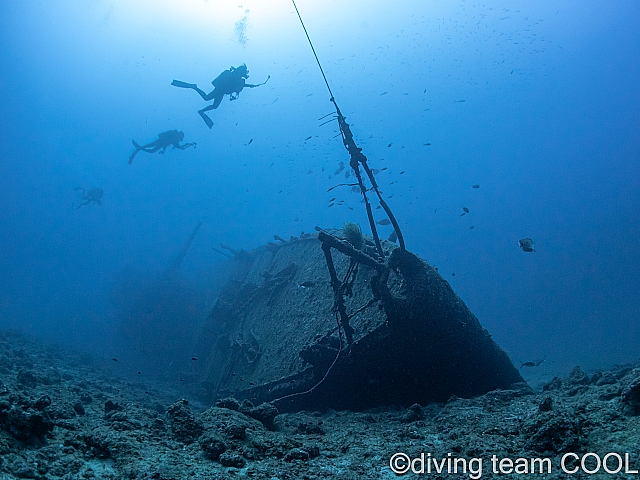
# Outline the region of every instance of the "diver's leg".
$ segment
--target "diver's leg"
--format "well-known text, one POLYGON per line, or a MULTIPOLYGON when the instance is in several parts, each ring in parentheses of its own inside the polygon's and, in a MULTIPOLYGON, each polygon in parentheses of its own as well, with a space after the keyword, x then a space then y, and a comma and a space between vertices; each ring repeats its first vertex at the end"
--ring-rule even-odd
POLYGON ((201 93, 202 98, 206 101, 208 101, 220 94, 218 93, 216 93, 216 89, 214 87, 214 91, 213 89, 209 94, 202 95, 201 93))
POLYGON ((161 141, 158 139, 153 142, 146 144, 142 146, 137 145, 139 146, 137 148, 142 151, 149 153, 154 153, 159 150, 162 146, 161 141))
POLYGON ((196 84, 191 84, 184 82, 173 80, 172 85, 181 88, 187 88, 195 90, 202 98, 206 101, 210 100, 213 93, 213 91, 209 94, 207 94, 202 90, 198 88, 196 84))
POLYGON ((221 103, 224 97, 224 94, 221 95, 217 96, 216 95, 214 102, 211 106, 211 109, 217 109, 218 107, 221 103))

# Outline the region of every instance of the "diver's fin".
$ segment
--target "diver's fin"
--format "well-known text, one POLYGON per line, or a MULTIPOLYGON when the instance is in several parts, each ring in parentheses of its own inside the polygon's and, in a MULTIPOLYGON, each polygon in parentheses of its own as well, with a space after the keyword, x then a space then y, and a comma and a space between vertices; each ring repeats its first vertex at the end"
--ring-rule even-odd
POLYGON ((173 80, 171 84, 173 86, 175 86, 181 88, 196 88, 197 86, 196 84, 192 84, 176 80, 173 80))
POLYGON ((197 111, 205 122, 207 126, 211 129, 213 126, 213 121, 202 111, 197 111))
POLYGON ((128 162, 130 166, 132 164, 133 160, 136 155, 140 150, 141 149, 137 148, 136 149, 132 154, 130 157, 128 162))

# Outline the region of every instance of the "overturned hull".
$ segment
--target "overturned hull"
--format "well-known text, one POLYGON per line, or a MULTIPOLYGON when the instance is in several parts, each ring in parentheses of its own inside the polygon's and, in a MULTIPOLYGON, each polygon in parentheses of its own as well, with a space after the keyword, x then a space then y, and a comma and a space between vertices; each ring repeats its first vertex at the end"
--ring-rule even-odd
MULTIPOLYGON (((349 318, 347 329, 353 328, 351 343, 347 342, 336 308, 325 256, 317 236, 309 235, 257 249, 249 254, 237 255, 238 271, 220 295, 199 338, 197 349, 200 367, 197 393, 207 400, 230 396, 258 403, 275 400, 280 410, 337 408, 362 409, 383 404, 405 405, 447 400, 451 396, 469 397, 524 381, 507 356, 464 303, 434 268, 418 256, 384 241, 386 275, 381 288, 379 271, 360 262, 345 295, 345 308, 349 318)), ((353 262, 350 257, 335 252, 333 259, 337 275, 342 279, 353 262)), ((335 229, 333 238, 339 238, 342 232, 335 229)))

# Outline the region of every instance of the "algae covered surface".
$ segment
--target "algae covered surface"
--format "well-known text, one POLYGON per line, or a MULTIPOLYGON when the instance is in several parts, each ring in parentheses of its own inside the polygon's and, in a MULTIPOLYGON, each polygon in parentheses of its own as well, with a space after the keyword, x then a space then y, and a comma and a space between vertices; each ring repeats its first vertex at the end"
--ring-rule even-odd
MULTIPOLYGON (((514 475, 532 474, 547 463, 531 463, 531 459, 547 460, 552 473, 545 471, 544 478, 568 478, 561 465, 562 455, 575 453, 578 458, 590 452, 602 458, 608 454, 607 469, 616 470, 618 454, 623 461, 619 478, 632 478, 639 463, 637 449, 640 433, 640 368, 636 365, 613 366, 605 371, 584 373, 579 367, 534 389, 523 383, 470 399, 451 397, 447 402, 424 405, 399 405, 361 411, 305 411, 281 414, 270 404, 255 405, 227 398, 208 405, 183 397, 179 384, 163 385, 146 378, 119 376, 115 360, 102 360, 34 341, 12 332, 1 331, 0 344, 0 478, 69 479, 83 478, 110 479, 217 479, 236 478, 279 479, 396 479, 389 462, 400 453, 413 460, 414 470, 431 467, 431 473, 407 473, 407 478, 429 475, 435 478, 496 478, 511 470, 514 475), (448 466, 451 459, 457 460, 457 474, 448 466)), ((569 454, 564 465, 569 472, 581 465, 569 454)), ((596 466, 593 455, 585 463, 585 468, 593 470, 596 466)), ((601 468, 595 479, 609 475, 601 468)), ((394 467, 399 469, 404 465, 401 457, 394 467)))

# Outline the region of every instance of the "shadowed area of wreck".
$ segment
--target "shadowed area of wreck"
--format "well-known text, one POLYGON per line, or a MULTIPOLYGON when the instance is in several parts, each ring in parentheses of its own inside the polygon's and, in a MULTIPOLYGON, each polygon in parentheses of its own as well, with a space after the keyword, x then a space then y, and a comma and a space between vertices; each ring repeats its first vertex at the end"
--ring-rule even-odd
MULTIPOLYGON (((340 333, 344 328, 336 312, 336 304, 321 243, 315 234, 259 248, 238 258, 236 277, 227 284, 217 301, 198 340, 197 353, 204 369, 189 382, 199 396, 209 401, 228 396, 250 400, 255 404, 275 400, 279 410, 318 409, 362 409, 384 404, 405 405, 447 400, 450 396, 471 397, 524 381, 504 351, 495 343, 470 310, 434 268, 418 256, 387 241, 382 240, 386 261, 380 262, 364 253, 344 299, 349 325, 354 331, 351 344, 340 333)), ((338 277, 348 271, 353 256, 337 254, 333 260, 338 277)), ((340 239, 342 230, 320 231, 324 243, 348 244, 340 239)), ((371 237, 365 237, 370 252, 376 255, 371 237)))

